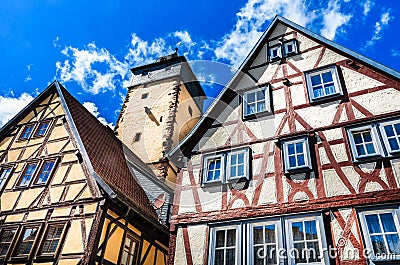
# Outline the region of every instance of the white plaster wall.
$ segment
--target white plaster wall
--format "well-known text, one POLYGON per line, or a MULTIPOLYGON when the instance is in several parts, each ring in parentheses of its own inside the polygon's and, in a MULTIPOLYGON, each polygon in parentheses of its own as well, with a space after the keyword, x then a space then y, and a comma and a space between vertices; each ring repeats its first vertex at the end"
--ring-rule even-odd
POLYGON ((187 264, 185 252, 185 250, 183 238, 182 228, 178 228, 177 233, 176 242, 175 255, 174 264, 179 265, 183 265, 187 264))
POLYGON ((207 225, 189 225, 188 228, 189 240, 191 248, 191 252, 194 265, 203 265, 205 257, 204 254, 207 246, 206 245, 205 237, 207 229, 207 225))

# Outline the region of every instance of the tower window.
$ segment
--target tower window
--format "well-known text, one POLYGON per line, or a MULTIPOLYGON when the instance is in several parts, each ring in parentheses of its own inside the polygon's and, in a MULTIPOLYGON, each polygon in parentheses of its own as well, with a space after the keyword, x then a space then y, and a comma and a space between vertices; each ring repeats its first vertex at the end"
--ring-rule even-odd
POLYGON ((143 93, 141 97, 142 99, 146 99, 148 97, 148 93, 143 93))
POLYGON ((140 131, 139 133, 136 133, 134 138, 134 142, 136 142, 140 141, 141 135, 140 131))
POLYGON ((193 115, 193 111, 191 107, 189 105, 188 107, 188 111, 191 117, 193 115))

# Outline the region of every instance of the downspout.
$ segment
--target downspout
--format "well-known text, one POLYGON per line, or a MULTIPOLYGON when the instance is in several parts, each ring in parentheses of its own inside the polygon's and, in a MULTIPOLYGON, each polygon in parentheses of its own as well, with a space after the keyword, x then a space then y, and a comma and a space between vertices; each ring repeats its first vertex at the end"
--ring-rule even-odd
POLYGON ((103 264, 104 260, 105 251, 106 249, 108 240, 110 236, 110 233, 111 225, 124 218, 128 216, 131 209, 128 205, 128 207, 127 212, 124 214, 118 217, 113 219, 112 221, 108 223, 106 230, 106 234, 103 243, 104 241, 104 247, 101 254, 101 259, 99 264, 103 264))

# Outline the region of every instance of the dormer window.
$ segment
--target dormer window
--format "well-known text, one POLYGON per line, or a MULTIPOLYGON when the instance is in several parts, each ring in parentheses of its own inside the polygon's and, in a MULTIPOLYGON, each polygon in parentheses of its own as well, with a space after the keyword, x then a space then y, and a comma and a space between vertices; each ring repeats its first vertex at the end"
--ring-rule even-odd
POLYGON ((287 41, 283 43, 284 57, 290 56, 298 53, 297 42, 297 40, 296 39, 292 39, 294 40, 287 41))
POLYGON ((268 51, 269 55, 269 60, 272 61, 277 59, 282 58, 281 45, 279 44, 271 47, 270 47, 268 51))
POLYGON ((269 86, 266 86, 258 88, 247 91, 243 94, 243 108, 244 117, 246 117, 259 113, 267 112, 271 112, 269 92, 269 86))

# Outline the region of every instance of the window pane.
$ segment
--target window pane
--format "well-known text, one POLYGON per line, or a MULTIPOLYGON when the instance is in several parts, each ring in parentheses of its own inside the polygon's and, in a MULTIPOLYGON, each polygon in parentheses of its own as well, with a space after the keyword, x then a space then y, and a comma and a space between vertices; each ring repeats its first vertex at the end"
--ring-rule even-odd
POLYGON ((384 232, 397 232, 397 230, 393 219, 393 215, 391 213, 387 213, 385 214, 380 214, 382 224, 384 232))
POLYGON ((225 244, 225 230, 218 230, 220 231, 216 231, 216 247, 223 247, 225 244))
POLYGON ((303 142, 300 142, 296 143, 296 152, 299 153, 303 153, 303 142))
POLYGON ((383 237, 380 235, 378 236, 371 236, 371 241, 373 248, 375 254, 381 253, 379 254, 386 253, 387 253, 383 237))
POLYGON ((265 243, 263 241, 263 226, 257 226, 259 227, 254 227, 253 230, 253 243, 256 244, 261 244, 265 243))
POLYGON ((271 264, 277 264, 277 250, 275 246, 274 245, 272 246, 268 245, 267 248, 265 255, 266 255, 266 260, 268 265, 271 264))
POLYGON ((221 250, 216 250, 215 253, 215 259, 214 264, 217 265, 224 265, 224 251, 223 249, 221 250))
POLYGON ((257 112, 261 112, 266 110, 266 106, 264 100, 263 102, 259 102, 257 105, 257 112))
POLYGON ((214 172, 214 176, 213 180, 217 180, 220 179, 220 171, 218 170, 214 172))
POLYGON ((236 165, 237 163, 237 155, 232 155, 231 158, 231 165, 236 165))
POLYGON ((365 131, 367 132, 363 132, 362 134, 364 138, 364 141, 367 142, 372 142, 372 138, 371 133, 370 131, 365 131))
POLYGON ((301 222, 295 222, 293 223, 292 224, 292 228, 293 240, 295 241, 304 240, 303 229, 303 223, 301 222))
POLYGON ((265 94, 264 90, 260 90, 262 91, 258 91, 256 92, 257 100, 257 101, 264 100, 265 98, 265 94))
POLYGON ((375 154, 375 152, 376 154, 375 149, 372 143, 367 143, 369 144, 366 144, 367 153, 370 154, 375 154))
POLYGON ((395 135, 394 132, 392 125, 386 125, 388 126, 384 126, 384 130, 385 130, 387 136, 390 137, 395 135))
POLYGON ((297 156, 298 162, 298 166, 304 166, 305 164, 305 159, 304 155, 299 155, 297 156))
POLYGON ((294 249, 293 249, 291 254, 295 257, 295 262, 298 263, 307 263, 305 248, 305 243, 294 243, 294 249))
POLYGON ((335 90, 334 84, 332 83, 330 84, 326 84, 324 87, 326 96, 327 95, 335 94, 336 91, 335 90))
POLYGON ((226 258, 226 265, 234 265, 235 263, 235 249, 227 249, 226 252, 227 257, 226 258))
POLYGON ((289 164, 290 168, 292 168, 297 167, 296 160, 295 156, 289 156, 289 164))
POLYGON ((267 225, 269 226, 265 226, 265 242, 268 243, 275 243, 275 225, 267 225))
POLYGON ((243 164, 244 162, 244 154, 242 153, 243 154, 238 154, 238 162, 239 164, 243 164))
POLYGON ((322 86, 316 86, 318 87, 314 87, 313 90, 314 97, 316 98, 320 97, 324 95, 323 92, 322 86))
POLYGON ((400 149, 399 147, 398 140, 397 142, 396 138, 390 138, 392 139, 388 139, 390 147, 391 150, 393 151, 398 150, 400 149))
POLYGON ((357 154, 360 156, 362 156, 366 154, 365 149, 363 145, 356 145, 357 154))
POLYGON ((252 103, 255 102, 255 93, 248 93, 247 96, 247 101, 248 103, 252 103))
POLYGON ((227 230, 227 245, 225 246, 235 246, 236 244, 236 230, 234 229, 230 229, 232 230, 227 230))
POLYGON ((307 254, 309 258, 309 262, 317 262, 321 261, 320 255, 320 251, 318 241, 313 241, 315 242, 307 242, 307 254))
POLYGON ((389 248, 389 252, 391 253, 400 254, 400 245, 399 238, 398 234, 388 234, 390 235, 386 235, 386 240, 389 248))
POLYGON ((238 176, 244 176, 244 167, 245 166, 241 165, 240 166, 239 165, 237 169, 238 169, 237 177, 238 176))
POLYGON ((316 226, 316 221, 314 220, 312 221, 305 221, 304 224, 305 224, 306 238, 307 240, 318 239, 317 231, 316 226))
POLYGON ((255 104, 250 104, 252 105, 248 105, 247 108, 247 113, 245 114, 253 114, 257 111, 256 110, 255 104))
POLYGON ((254 265, 264 265, 264 258, 262 258, 266 256, 265 250, 264 252, 264 247, 260 246, 262 247, 254 247, 254 265))
POLYGON ((293 144, 288 144, 288 154, 295 154, 295 145, 293 144))
POLYGON ((353 137, 355 144, 359 144, 363 142, 361 135, 361 133, 353 133, 353 137))
POLYGON ((321 80, 320 75, 313 75, 315 76, 311 76, 311 82, 312 86, 320 85, 321 84, 321 80))
POLYGON ((330 72, 324 72, 326 73, 322 73, 322 79, 324 83, 333 82, 332 73, 330 72))
POLYGON ((395 132, 396 130, 397 135, 400 135, 400 123, 396 123, 398 124, 394 124, 395 132))
POLYGON ((365 216, 368 228, 370 234, 377 233, 381 233, 381 231, 379 223, 378 215, 374 214, 372 215, 367 215, 365 216))

